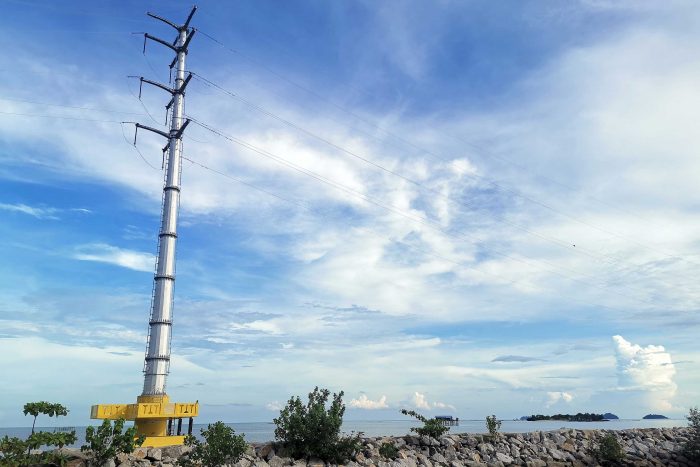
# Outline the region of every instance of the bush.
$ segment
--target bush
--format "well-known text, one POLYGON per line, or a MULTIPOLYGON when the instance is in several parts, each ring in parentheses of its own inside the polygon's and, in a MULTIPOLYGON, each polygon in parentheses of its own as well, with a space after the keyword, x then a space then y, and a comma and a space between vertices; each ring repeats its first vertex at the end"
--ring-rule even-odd
POLYGON ((28 452, 29 448, 27 442, 17 437, 12 437, 4 436, 0 441, 0 465, 13 467, 23 465, 31 464, 28 452))
POLYGON ((246 443, 244 439, 244 435, 236 435, 234 429, 226 425, 222 421, 217 421, 216 423, 208 425, 208 428, 200 430, 201 434, 205 441, 204 444, 192 435, 188 435, 185 440, 185 445, 193 447, 192 451, 179 458, 178 465, 185 466, 189 466, 200 465, 208 467, 213 467, 228 464, 233 464, 239 461, 246 450, 246 443))
POLYGON ((342 400, 344 393, 333 394, 333 399, 328 410, 326 406, 330 394, 329 390, 316 387, 308 396, 308 403, 304 405, 298 396, 290 398, 286 405, 280 412, 279 417, 274 419, 276 440, 281 441, 291 456, 297 459, 316 457, 328 462, 341 463, 353 455, 360 448, 360 434, 353 434, 349 436, 341 436, 340 431, 345 410, 342 400))
POLYGON ((111 420, 103 420, 102 425, 97 428, 90 426, 86 428, 86 433, 85 437, 87 444, 80 447, 81 451, 86 453, 90 458, 90 465, 101 466, 109 460, 115 458, 118 454, 123 453, 129 454, 133 452, 135 448, 143 443, 143 437, 136 437, 136 427, 129 428, 122 432, 124 425, 124 419, 115 420, 113 426, 111 420))
POLYGON ((614 434, 610 433, 604 435, 599 442, 597 447, 593 449, 591 453, 600 464, 612 466, 619 465, 623 459, 625 455, 619 442, 614 434))
POLYGON ((700 464, 700 412, 697 407, 693 408, 690 408, 688 418, 690 431, 689 429, 688 439, 683 447, 683 452, 686 457, 700 464))
POLYGON ((16 437, 3 437, 0 441, 0 465, 13 467, 17 466, 38 465, 65 465, 66 459, 61 453, 47 449, 41 452, 32 452, 42 448, 61 447, 75 442, 77 438, 75 431, 55 433, 47 432, 35 432, 34 428, 38 415, 43 414, 51 416, 49 417, 67 415, 68 409, 59 404, 42 401, 24 404, 24 414, 34 416, 32 432, 26 440, 16 437))
POLYGON ((495 415, 491 415, 486 417, 486 424, 489 434, 493 438, 499 438, 499 432, 502 422, 503 421, 498 420, 495 415))
POLYGON ((409 411, 402 408, 401 413, 405 415, 411 416, 424 423, 423 427, 412 427, 410 430, 417 433, 422 436, 425 435, 437 439, 449 431, 450 428, 444 425, 441 421, 434 418, 432 419, 428 419, 414 411, 409 411))
POLYGON ((379 454, 384 458, 388 460, 397 458, 399 450, 395 445, 391 443, 385 442, 380 446, 379 450, 379 454))

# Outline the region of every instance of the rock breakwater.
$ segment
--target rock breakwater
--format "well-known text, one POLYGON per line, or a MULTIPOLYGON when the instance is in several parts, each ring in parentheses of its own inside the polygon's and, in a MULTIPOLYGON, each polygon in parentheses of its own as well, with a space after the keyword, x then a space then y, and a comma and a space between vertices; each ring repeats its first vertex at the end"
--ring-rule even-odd
MULTIPOLYGON (((626 456, 621 466, 653 466, 694 467, 699 466, 682 455, 682 447, 688 438, 689 428, 652 428, 613 431, 564 429, 558 431, 502 434, 496 440, 485 435, 467 434, 449 434, 437 440, 423 436, 383 437, 364 438, 359 452, 344 464, 349 467, 429 467, 438 466, 461 467, 485 467, 518 466, 537 467, 585 466, 599 465, 590 452, 608 432, 615 434, 626 456), (396 459, 386 459, 380 455, 379 450, 383 443, 391 443, 399 449, 396 459)), ((291 465, 298 467, 326 467, 325 463, 319 459, 295 460, 286 456, 283 448, 278 443, 252 444, 243 458, 232 467, 281 467, 291 465)), ((106 467, 176 467, 178 458, 189 449, 183 446, 161 448, 141 448, 129 455, 121 455, 106 467)), ((65 450, 70 457, 69 467, 82 467, 87 462, 79 451, 65 450)))

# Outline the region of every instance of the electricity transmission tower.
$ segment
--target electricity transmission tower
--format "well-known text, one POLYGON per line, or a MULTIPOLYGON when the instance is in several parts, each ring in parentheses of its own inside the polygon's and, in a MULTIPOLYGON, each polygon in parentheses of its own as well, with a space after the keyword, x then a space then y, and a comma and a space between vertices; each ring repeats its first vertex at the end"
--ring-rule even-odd
POLYGON ((134 421, 139 435, 145 436, 144 446, 160 446, 181 444, 185 441, 182 429, 182 418, 189 418, 188 433, 192 432, 193 417, 198 415, 199 403, 170 403, 166 390, 166 382, 170 364, 173 300, 175 277, 175 260, 182 160, 182 141, 183 133, 190 120, 184 118, 184 106, 185 90, 192 76, 186 73, 185 62, 189 45, 196 30, 188 25, 196 11, 194 6, 185 22, 179 25, 150 12, 147 15, 172 27, 178 32, 174 42, 169 42, 144 32, 144 54, 147 41, 151 40, 172 50, 176 55, 170 65, 171 75, 174 69, 175 77, 173 87, 140 77, 140 88, 146 83, 165 91, 172 96, 165 110, 170 113, 170 129, 168 133, 136 122, 134 145, 139 128, 158 134, 168 140, 163 150, 165 170, 158 249, 144 367, 144 383, 142 393, 135 404, 101 404, 92 406, 91 418, 110 419, 122 418, 134 421), (173 428, 173 421, 177 421, 177 428, 173 428))

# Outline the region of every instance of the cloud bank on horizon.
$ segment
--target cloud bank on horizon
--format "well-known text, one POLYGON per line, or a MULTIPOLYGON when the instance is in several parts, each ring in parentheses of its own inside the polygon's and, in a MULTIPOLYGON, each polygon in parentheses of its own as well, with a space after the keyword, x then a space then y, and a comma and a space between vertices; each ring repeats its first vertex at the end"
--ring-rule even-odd
MULTIPOLYGON (((655 410, 678 416, 698 400, 697 360, 698 287, 698 148, 700 8, 692 2, 573 2, 563 7, 524 2, 513 9, 485 2, 449 3, 418 2, 325 4, 240 2, 234 6, 204 1, 196 17, 197 26, 228 47, 199 36, 193 43, 187 65, 199 75, 234 93, 238 99, 194 78, 188 89, 186 113, 243 143, 236 144, 193 124, 186 133, 184 166, 170 391, 176 398, 207 400, 202 419, 267 420, 291 394, 303 395, 316 385, 346 391, 349 417, 395 417, 401 407, 480 418, 495 412, 502 419, 549 411, 611 412, 633 418, 655 410)), ((70 406, 76 424, 86 420, 90 403, 132 401, 139 390, 162 186, 159 140, 140 134, 136 153, 125 120, 160 125, 162 96, 147 90, 139 103, 131 74, 167 81, 168 54, 154 47, 142 58, 136 29, 166 34, 143 16, 141 1, 115 5, 75 4, 58 10, 45 3, 10 5, 12 57, 0 57, 0 66, 11 70, 0 103, 0 255, 0 360, 15 383, 0 404, 0 420, 26 425, 19 409, 27 399, 55 399, 70 406), (37 31, 50 18, 56 32, 37 31)), ((188 6, 152 4, 147 7, 177 19, 188 6)))

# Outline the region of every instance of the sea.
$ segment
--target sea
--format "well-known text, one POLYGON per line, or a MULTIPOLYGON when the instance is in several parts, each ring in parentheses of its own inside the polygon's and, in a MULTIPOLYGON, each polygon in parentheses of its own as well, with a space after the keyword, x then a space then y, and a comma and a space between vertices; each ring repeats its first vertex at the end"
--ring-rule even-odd
MULTIPOLYGON (((655 420, 633 419, 614 420, 597 422, 532 421, 510 420, 503 420, 500 431, 504 433, 520 433, 536 431, 551 431, 570 428, 577 429, 608 429, 617 430, 635 428, 652 428, 688 426, 687 419, 669 419, 655 420)), ((346 433, 359 432, 368 437, 389 436, 400 436, 410 433, 411 428, 421 426, 420 422, 412 420, 392 420, 352 421, 348 420, 343 423, 342 431, 346 433)), ((275 425, 271 422, 252 422, 250 423, 232 423, 226 424, 233 428, 237 434, 244 434, 247 442, 260 443, 274 440, 275 425)), ((460 420, 459 425, 450 427, 450 433, 471 433, 478 434, 487 432, 485 420, 460 420)), ((84 444, 85 426, 69 427, 55 427, 37 427, 36 430, 49 431, 66 431, 75 430, 78 438, 74 446, 80 446, 84 444)), ((31 432, 31 427, 9 427, 0 429, 0 438, 7 436, 27 437, 31 432)), ((198 435, 202 428, 206 428, 207 424, 195 424, 193 432, 198 435)))

